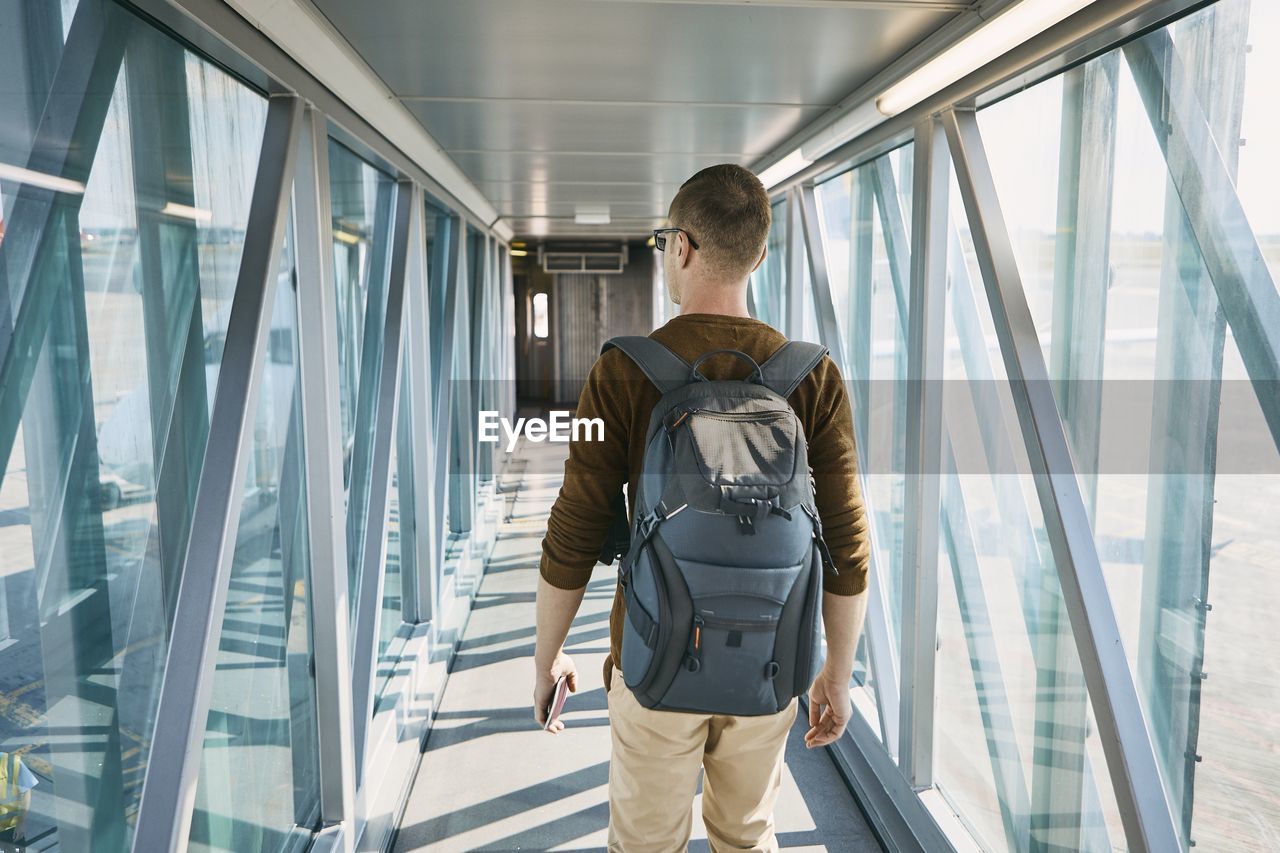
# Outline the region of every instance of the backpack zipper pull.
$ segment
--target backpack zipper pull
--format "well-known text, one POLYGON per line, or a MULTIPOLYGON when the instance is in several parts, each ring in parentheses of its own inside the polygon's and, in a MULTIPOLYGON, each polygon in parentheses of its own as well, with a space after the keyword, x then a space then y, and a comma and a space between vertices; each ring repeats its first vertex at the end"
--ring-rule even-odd
POLYGON ((695 614, 693 618, 693 627, 690 633, 689 645, 685 660, 686 668, 689 672, 696 672, 700 669, 701 661, 701 631, 705 624, 701 616, 695 614))
POLYGON ((696 408, 689 408, 683 410, 680 414, 670 426, 668 430, 673 431, 692 414, 699 410, 696 408))

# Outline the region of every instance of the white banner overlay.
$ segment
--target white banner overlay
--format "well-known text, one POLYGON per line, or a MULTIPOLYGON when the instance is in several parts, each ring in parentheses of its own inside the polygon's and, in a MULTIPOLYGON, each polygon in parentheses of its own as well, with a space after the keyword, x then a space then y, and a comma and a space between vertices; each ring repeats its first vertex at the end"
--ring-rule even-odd
POLYGON ((602 441, 604 436, 604 423, 602 418, 576 418, 567 410, 551 410, 547 420, 539 417, 517 418, 514 423, 492 410, 480 410, 478 420, 478 441, 482 443, 499 443, 500 433, 506 437, 506 453, 512 453, 522 435, 530 441, 537 443, 548 441, 556 443, 566 443, 570 441, 602 441))

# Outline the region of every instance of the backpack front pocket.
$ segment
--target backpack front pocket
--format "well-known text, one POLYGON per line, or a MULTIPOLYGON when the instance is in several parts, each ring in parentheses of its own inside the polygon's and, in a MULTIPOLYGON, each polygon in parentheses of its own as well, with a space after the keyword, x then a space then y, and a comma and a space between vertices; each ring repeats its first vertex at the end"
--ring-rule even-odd
POLYGON ((801 572, 801 565, 777 568, 728 567, 676 559, 693 603, 683 658, 661 701, 666 707, 736 715, 763 715, 779 711, 774 679, 790 668, 789 662, 776 660, 775 647, 783 607, 801 572))
POLYGON ((669 630, 669 617, 665 584, 654 569, 651 547, 644 547, 632 567, 628 583, 624 588, 625 621, 623 626, 620 663, 625 683, 634 690, 643 691, 652 680, 657 662, 656 650, 662 647, 662 639, 669 630))

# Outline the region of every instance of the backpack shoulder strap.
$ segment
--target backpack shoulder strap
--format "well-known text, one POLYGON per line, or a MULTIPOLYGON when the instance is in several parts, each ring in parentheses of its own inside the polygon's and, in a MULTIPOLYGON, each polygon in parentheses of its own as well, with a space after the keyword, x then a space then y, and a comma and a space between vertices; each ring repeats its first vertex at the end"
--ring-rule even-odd
POLYGON ((789 397, 803 380, 821 361, 828 353, 827 348, 818 344, 800 341, 788 341, 761 365, 762 383, 785 399, 789 397))
POLYGON ((605 342, 601 350, 602 355, 611 348, 617 348, 627 355, 644 372, 646 376, 657 388, 661 395, 689 383, 692 366, 658 341, 644 336, 622 336, 612 338, 605 342))

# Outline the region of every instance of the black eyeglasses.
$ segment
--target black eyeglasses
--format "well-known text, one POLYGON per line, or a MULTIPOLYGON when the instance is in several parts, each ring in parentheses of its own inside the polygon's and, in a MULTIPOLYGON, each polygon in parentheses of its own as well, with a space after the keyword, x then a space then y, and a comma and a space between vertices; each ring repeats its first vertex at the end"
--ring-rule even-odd
POLYGON ((696 250, 700 248, 686 229, 675 227, 670 228, 665 228, 653 229, 653 235, 656 248, 660 251, 665 251, 666 239, 666 234, 682 232, 686 235, 691 247, 696 250))

